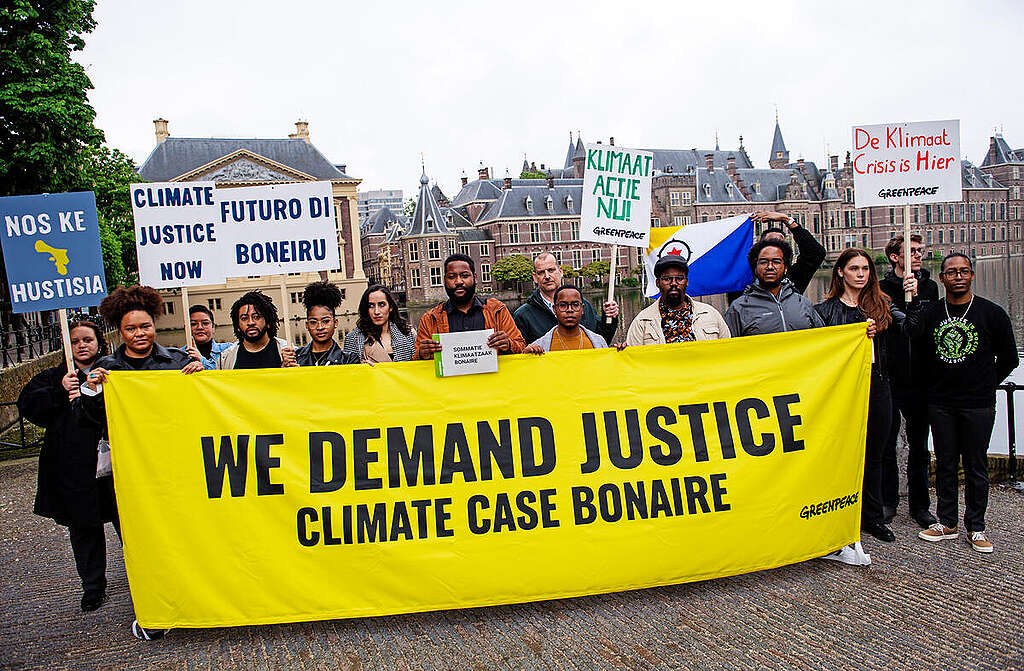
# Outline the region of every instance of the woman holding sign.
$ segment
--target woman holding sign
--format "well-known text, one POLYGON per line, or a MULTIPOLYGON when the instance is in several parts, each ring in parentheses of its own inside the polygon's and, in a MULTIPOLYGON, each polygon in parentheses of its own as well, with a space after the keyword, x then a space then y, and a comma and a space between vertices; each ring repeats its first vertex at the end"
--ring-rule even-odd
POLYGON ((70 338, 74 370, 68 371, 65 364, 43 371, 30 380, 19 396, 18 407, 23 417, 45 429, 38 470, 38 483, 34 509, 35 514, 53 519, 57 524, 68 527, 71 547, 83 589, 81 609, 87 612, 97 610, 105 600, 106 577, 105 524, 111 522, 120 534, 113 494, 113 483, 109 469, 100 477, 97 468, 97 447, 102 434, 97 426, 81 427, 72 409, 71 400, 78 397, 80 387, 96 360, 107 353, 107 346, 100 327, 92 321, 83 320, 71 323, 70 338))
MULTIPOLYGON (((100 358, 86 376, 86 382, 80 387, 81 395, 72 403, 82 424, 107 436, 107 429, 103 385, 110 370, 178 370, 187 375, 204 369, 200 361, 191 359, 187 353, 177 348, 165 348, 156 342, 155 320, 163 310, 163 300, 155 289, 143 286, 119 287, 103 299, 99 307, 101 314, 109 324, 116 325, 123 342, 113 354, 100 358)), ((152 640, 162 637, 166 631, 142 628, 136 621, 131 628, 135 636, 145 640, 152 640)))
MULTIPOLYGON (((888 376, 886 337, 877 337, 889 329, 904 330, 905 313, 892 306, 888 296, 881 291, 875 268, 869 254, 864 250, 852 248, 843 251, 833 267, 831 283, 825 300, 814 307, 827 326, 867 321, 866 335, 873 340, 874 355, 871 376, 865 463, 862 498, 862 530, 885 542, 895 541, 895 536, 883 520, 881 472, 883 450, 892 421, 890 391, 888 376)), ((916 294, 917 280, 911 275, 904 282, 904 289, 916 294)), ((838 557, 828 556, 842 560, 843 549, 838 557)), ((917 310, 915 302, 909 309, 917 310)))
POLYGON ((359 317, 356 328, 347 334, 344 341, 344 349, 346 353, 360 357, 362 361, 371 363, 412 360, 415 347, 415 340, 408 322, 400 315, 397 303, 390 291, 382 285, 370 285, 362 295, 358 308, 359 317))

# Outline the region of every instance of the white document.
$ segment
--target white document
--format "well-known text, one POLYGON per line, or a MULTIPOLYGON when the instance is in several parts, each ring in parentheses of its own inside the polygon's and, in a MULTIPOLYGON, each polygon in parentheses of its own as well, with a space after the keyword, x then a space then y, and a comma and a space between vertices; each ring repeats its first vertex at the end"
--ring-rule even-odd
POLYGON ((442 351, 434 355, 436 376, 441 377, 498 372, 498 355, 497 350, 486 345, 488 339, 494 332, 492 328, 483 330, 453 333, 434 334, 433 338, 441 343, 442 351))

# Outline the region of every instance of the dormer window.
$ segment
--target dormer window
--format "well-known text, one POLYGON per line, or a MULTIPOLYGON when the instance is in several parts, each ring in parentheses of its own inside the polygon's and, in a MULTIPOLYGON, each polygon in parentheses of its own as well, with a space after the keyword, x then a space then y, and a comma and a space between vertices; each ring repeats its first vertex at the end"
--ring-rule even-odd
POLYGON ((434 221, 433 219, 428 217, 425 222, 426 224, 426 230, 429 232, 433 232, 434 228, 434 221))
POLYGON ((726 189, 727 195, 731 197, 733 193, 733 184, 729 182, 726 186, 726 189))
POLYGON ((553 212, 553 201, 552 197, 550 195, 546 196, 545 201, 546 208, 548 212, 553 212))
POLYGON ((673 171, 673 166, 670 164, 665 166, 664 172, 667 173, 672 173, 673 171))
POLYGON ((570 214, 574 212, 574 204, 571 195, 566 197, 566 202, 565 200, 567 210, 570 214))
POLYGON ((761 191, 760 188, 760 184, 759 182, 755 182, 752 187, 755 194, 760 195, 761 191))
POLYGON ((710 198, 711 194, 711 185, 709 184, 705 184, 703 185, 705 196, 709 198, 710 198))
POLYGON ((532 214, 534 212, 533 201, 531 196, 527 196, 525 202, 526 208, 528 212, 532 214))

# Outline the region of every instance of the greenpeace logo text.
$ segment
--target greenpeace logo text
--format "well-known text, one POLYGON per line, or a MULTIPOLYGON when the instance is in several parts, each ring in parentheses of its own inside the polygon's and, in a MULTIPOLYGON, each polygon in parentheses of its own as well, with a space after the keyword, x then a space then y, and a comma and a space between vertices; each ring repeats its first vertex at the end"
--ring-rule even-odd
POLYGON ((881 189, 878 193, 878 197, 883 199, 935 195, 940 187, 937 186, 930 186, 926 187, 901 188, 897 189, 881 189))
POLYGON ((809 519, 821 515, 830 513, 856 504, 858 500, 858 493, 855 492, 846 496, 832 499, 818 503, 805 506, 800 510, 800 517, 804 519, 809 519))

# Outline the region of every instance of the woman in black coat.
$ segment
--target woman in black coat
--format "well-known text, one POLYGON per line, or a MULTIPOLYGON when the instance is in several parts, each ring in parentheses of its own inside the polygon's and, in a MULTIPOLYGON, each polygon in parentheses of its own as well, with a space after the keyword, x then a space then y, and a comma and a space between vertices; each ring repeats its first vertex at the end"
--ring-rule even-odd
POLYGON ((97 447, 101 436, 99 427, 81 427, 72 409, 71 398, 77 397, 86 374, 99 357, 107 354, 107 347, 100 329, 94 322, 82 320, 72 324, 70 331, 74 370, 69 373, 65 364, 43 371, 30 380, 19 396, 18 407, 23 417, 46 430, 39 459, 37 490, 34 509, 35 514, 53 519, 56 523, 68 527, 73 555, 83 588, 82 611, 94 611, 104 602, 106 585, 105 522, 112 522, 119 534, 118 522, 111 474, 97 478, 97 447))

